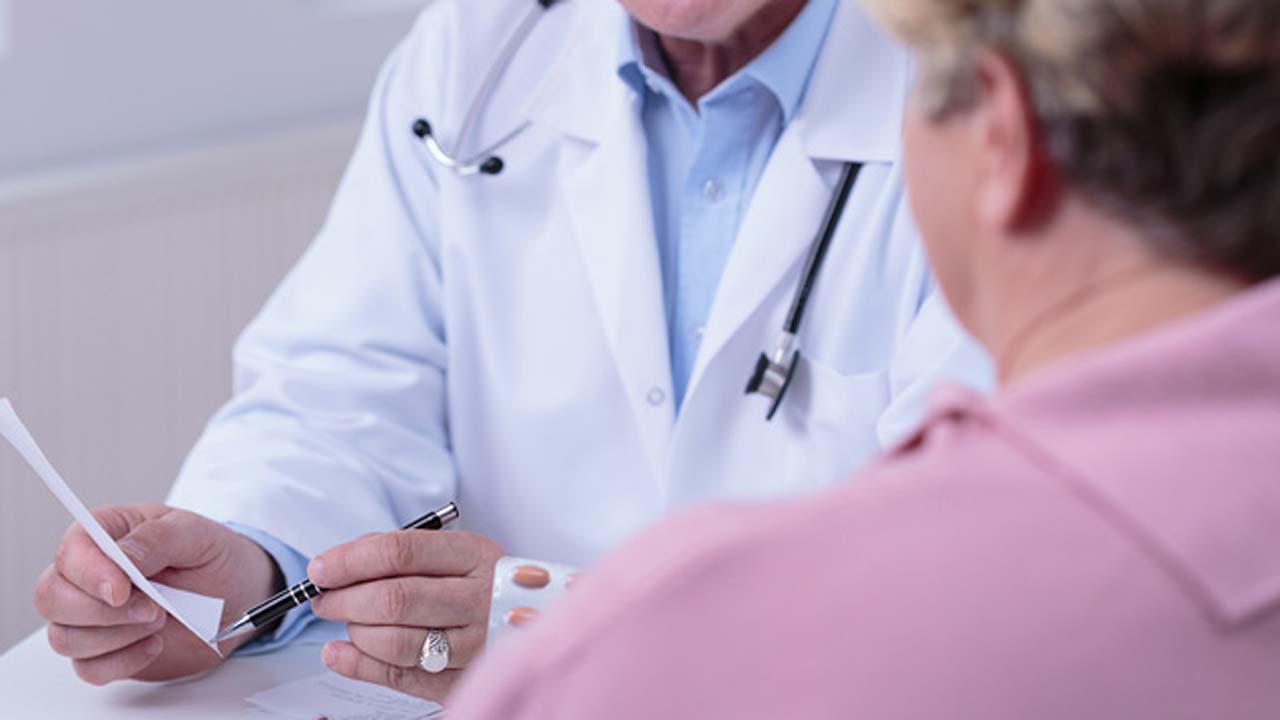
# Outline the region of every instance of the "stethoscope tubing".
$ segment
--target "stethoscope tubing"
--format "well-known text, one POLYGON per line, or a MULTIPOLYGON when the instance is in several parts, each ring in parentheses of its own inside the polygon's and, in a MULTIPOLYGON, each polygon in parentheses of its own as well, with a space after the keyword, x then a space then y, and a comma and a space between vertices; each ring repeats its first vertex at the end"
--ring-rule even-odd
POLYGON ((846 162, 843 166, 837 188, 828 205, 818 234, 811 248, 806 260, 801 282, 798 287, 784 325, 784 331, 794 336, 798 335, 808 303, 827 255, 830 246, 862 168, 862 163, 846 162))

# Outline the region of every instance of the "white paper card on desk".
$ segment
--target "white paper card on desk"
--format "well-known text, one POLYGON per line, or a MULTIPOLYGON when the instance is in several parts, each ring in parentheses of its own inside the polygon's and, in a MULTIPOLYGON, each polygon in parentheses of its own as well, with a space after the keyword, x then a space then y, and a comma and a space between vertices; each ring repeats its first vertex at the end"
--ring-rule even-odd
POLYGON ((52 466, 16 413, 8 399, 0 398, 0 433, 28 463, 49 489, 86 531, 98 547, 128 576, 132 583, 217 652, 217 647, 209 641, 218 633, 224 601, 149 581, 124 553, 52 466))
POLYGON ((331 673, 327 673, 284 685, 250 696, 247 701, 271 713, 298 720, 315 720, 320 717, 329 720, 422 720, 436 717, 444 710, 439 704, 410 696, 380 686, 353 680, 331 673))

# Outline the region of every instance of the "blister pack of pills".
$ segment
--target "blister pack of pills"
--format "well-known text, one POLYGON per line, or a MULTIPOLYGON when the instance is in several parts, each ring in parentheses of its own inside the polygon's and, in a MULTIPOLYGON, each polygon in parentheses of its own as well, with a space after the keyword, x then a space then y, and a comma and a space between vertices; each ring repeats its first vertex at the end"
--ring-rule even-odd
POLYGON ((487 641, 491 645, 534 619, 537 615, 565 593, 580 571, 570 566, 511 557, 504 557, 496 564, 487 641))

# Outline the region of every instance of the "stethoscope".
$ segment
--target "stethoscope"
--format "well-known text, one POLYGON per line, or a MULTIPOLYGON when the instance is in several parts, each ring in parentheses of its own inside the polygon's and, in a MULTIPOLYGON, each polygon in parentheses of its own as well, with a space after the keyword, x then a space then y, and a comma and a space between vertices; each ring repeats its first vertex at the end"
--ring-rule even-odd
MULTIPOLYGON (((499 55, 487 73, 465 116, 454 148, 462 148, 478 121, 480 110, 490 99, 498 81, 536 24, 546 12, 564 0, 535 0, 535 4, 524 17, 506 41, 499 55)), ((463 159, 444 150, 435 137, 432 125, 426 118, 419 118, 413 122, 412 131, 423 141, 430 156, 438 163, 462 176, 500 174, 505 166, 504 161, 494 153, 528 129, 531 123, 525 121, 492 144, 470 157, 463 159)))
MULTIPOLYGON (((766 417, 770 421, 774 418, 794 378, 800 356, 799 335, 806 310, 832 241, 862 167, 861 163, 845 162, 837 186, 827 207, 821 227, 810 248, 799 284, 772 354, 761 353, 746 387, 746 395, 762 395, 770 401, 766 417)), ((465 159, 445 150, 436 139, 432 125, 426 118, 417 118, 412 125, 412 132, 423 141, 430 157, 440 165, 462 176, 501 174, 506 163, 495 153, 526 131, 532 123, 527 120, 482 150, 465 159)), ((535 5, 525 16, 507 40, 468 108, 455 148, 463 147, 478 121, 480 111, 490 100, 497 83, 538 21, 545 12, 564 0, 535 0, 535 5)))

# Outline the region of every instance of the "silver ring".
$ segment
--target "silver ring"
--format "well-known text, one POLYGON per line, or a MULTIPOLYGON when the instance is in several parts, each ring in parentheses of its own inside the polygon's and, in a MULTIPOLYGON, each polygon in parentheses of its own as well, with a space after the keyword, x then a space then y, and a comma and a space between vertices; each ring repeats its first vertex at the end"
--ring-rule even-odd
POLYGON ((450 660, 450 646, 447 634, 444 630, 436 629, 429 629, 421 650, 418 662, 418 666, 424 671, 433 674, 441 672, 447 668, 450 660))

